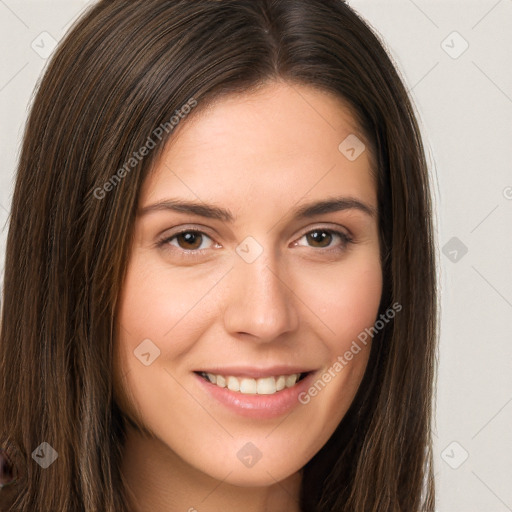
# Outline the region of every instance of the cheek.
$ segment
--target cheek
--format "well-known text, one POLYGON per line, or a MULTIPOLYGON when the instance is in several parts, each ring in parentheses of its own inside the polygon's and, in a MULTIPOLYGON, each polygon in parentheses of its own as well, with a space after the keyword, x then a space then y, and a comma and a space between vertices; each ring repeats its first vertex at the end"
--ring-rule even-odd
POLYGON ((132 255, 123 286, 118 305, 116 320, 117 331, 114 344, 114 364, 116 380, 116 397, 123 410, 133 412, 134 403, 138 402, 145 391, 144 387, 150 382, 156 380, 162 361, 168 357, 168 347, 172 346, 183 352, 187 337, 176 337, 177 343, 163 343, 174 336, 181 319, 185 316, 194 295, 194 290, 189 287, 180 287, 175 281, 170 289, 168 279, 163 278, 162 271, 155 262, 145 256, 143 251, 137 251, 132 255))
POLYGON ((302 398, 302 403, 314 403, 316 418, 313 422, 323 424, 322 430, 326 432, 335 428, 348 409, 358 389, 367 365, 372 337, 367 335, 367 329, 373 327, 377 318, 382 292, 382 273, 378 253, 374 252, 349 261, 335 269, 326 269, 324 273, 317 273, 315 277, 316 287, 312 287, 309 282, 308 304, 323 323, 322 332, 327 333, 322 339, 328 362, 321 372, 319 379, 302 398))
POLYGON ((172 269, 151 258, 145 258, 143 252, 134 257, 129 267, 123 287, 123 293, 120 299, 117 318, 121 340, 119 344, 123 352, 132 351, 146 338, 157 342, 163 355, 172 353, 173 357, 179 357, 188 351, 189 345, 195 334, 200 332, 201 318, 204 318, 204 313, 196 314, 201 310, 205 295, 221 276, 216 273, 205 273, 190 269, 172 269))
POLYGON ((227 269, 221 268, 214 272, 206 272, 191 268, 172 268, 164 264, 157 258, 149 257, 143 250, 135 252, 130 261, 120 297, 116 316, 117 332, 114 343, 115 394, 117 402, 124 411, 141 420, 145 415, 141 413, 147 392, 156 387, 168 388, 173 378, 165 371, 171 369, 178 379, 182 377, 181 368, 211 319, 216 313, 208 310, 208 292, 215 297, 215 284, 220 282, 227 269))
POLYGON ((341 266, 335 270, 331 269, 315 275, 315 286, 308 285, 308 304, 326 326, 324 342, 329 345, 330 351, 337 354, 343 353, 364 329, 374 324, 378 313, 382 292, 382 279, 381 266, 377 254, 355 259, 341 266))

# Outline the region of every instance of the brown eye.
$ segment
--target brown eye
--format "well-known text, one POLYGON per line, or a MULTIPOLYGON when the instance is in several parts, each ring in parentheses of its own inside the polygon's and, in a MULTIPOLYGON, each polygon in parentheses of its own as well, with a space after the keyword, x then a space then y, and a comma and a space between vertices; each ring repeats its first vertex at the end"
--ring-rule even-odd
POLYGON ((190 250, 194 250, 199 248, 201 244, 202 240, 202 235, 197 232, 186 232, 178 234, 175 238, 178 242, 179 246, 184 249, 190 250))
POLYGON ((327 229, 318 228, 308 232, 302 236, 300 240, 305 238, 308 246, 313 248, 324 249, 327 251, 342 251, 353 241, 351 237, 343 232, 327 229), (337 239, 339 240, 338 244, 332 243, 337 239))
POLYGON ((332 239, 332 233, 324 230, 315 230, 305 235, 309 242, 311 242, 314 247, 319 247, 323 248, 329 246, 332 239))
POLYGON ((206 240, 211 240, 211 238, 203 232, 195 230, 187 230, 175 234, 162 240, 159 245, 164 246, 172 246, 172 251, 175 248, 187 251, 199 252, 199 250, 210 248, 209 246, 201 247, 206 240))

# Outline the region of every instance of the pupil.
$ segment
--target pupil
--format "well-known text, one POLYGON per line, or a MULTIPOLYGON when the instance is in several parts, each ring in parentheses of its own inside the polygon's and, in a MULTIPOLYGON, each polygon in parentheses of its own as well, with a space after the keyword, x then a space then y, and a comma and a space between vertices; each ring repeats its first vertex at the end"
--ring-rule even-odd
POLYGON ((314 243, 318 243, 327 240, 325 239, 331 236, 328 232, 323 231, 315 231, 307 235, 312 239, 314 243), (322 234, 319 237, 318 234, 322 234))
MULTIPOLYGON (((201 236, 195 233, 188 232, 186 232, 178 235, 184 239, 186 244, 193 244, 193 241, 196 237, 199 241, 201 236)), ((196 248, 200 246, 200 242, 198 245, 197 242, 193 248, 196 248)))

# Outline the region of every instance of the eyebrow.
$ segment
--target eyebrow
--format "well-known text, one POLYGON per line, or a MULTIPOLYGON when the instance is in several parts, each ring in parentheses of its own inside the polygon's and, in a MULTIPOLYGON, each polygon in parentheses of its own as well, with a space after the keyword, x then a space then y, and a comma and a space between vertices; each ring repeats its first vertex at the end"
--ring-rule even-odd
MULTIPOLYGON (((236 219, 230 211, 218 206, 192 201, 187 201, 179 199, 165 199, 140 209, 137 215, 142 216, 151 212, 168 210, 178 212, 191 214, 211 219, 221 220, 227 222, 232 222, 236 219)), ((293 216, 298 219, 304 219, 314 217, 323 214, 346 210, 357 210, 362 212, 373 218, 377 218, 377 212, 374 207, 355 198, 349 197, 335 197, 302 205, 293 212, 293 216)))

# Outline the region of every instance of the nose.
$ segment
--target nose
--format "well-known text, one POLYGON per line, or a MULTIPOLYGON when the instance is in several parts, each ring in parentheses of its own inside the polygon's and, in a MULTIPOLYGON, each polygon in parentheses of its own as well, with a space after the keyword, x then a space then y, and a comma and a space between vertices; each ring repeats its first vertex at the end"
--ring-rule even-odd
POLYGON ((228 305, 224 313, 224 322, 226 330, 235 337, 242 335, 252 337, 253 341, 264 343, 272 342, 286 333, 294 331, 298 325, 298 315, 296 309, 297 298, 293 291, 293 286, 289 279, 288 272, 279 271, 275 261, 261 256, 250 264, 238 258, 230 273, 229 294, 228 305))

